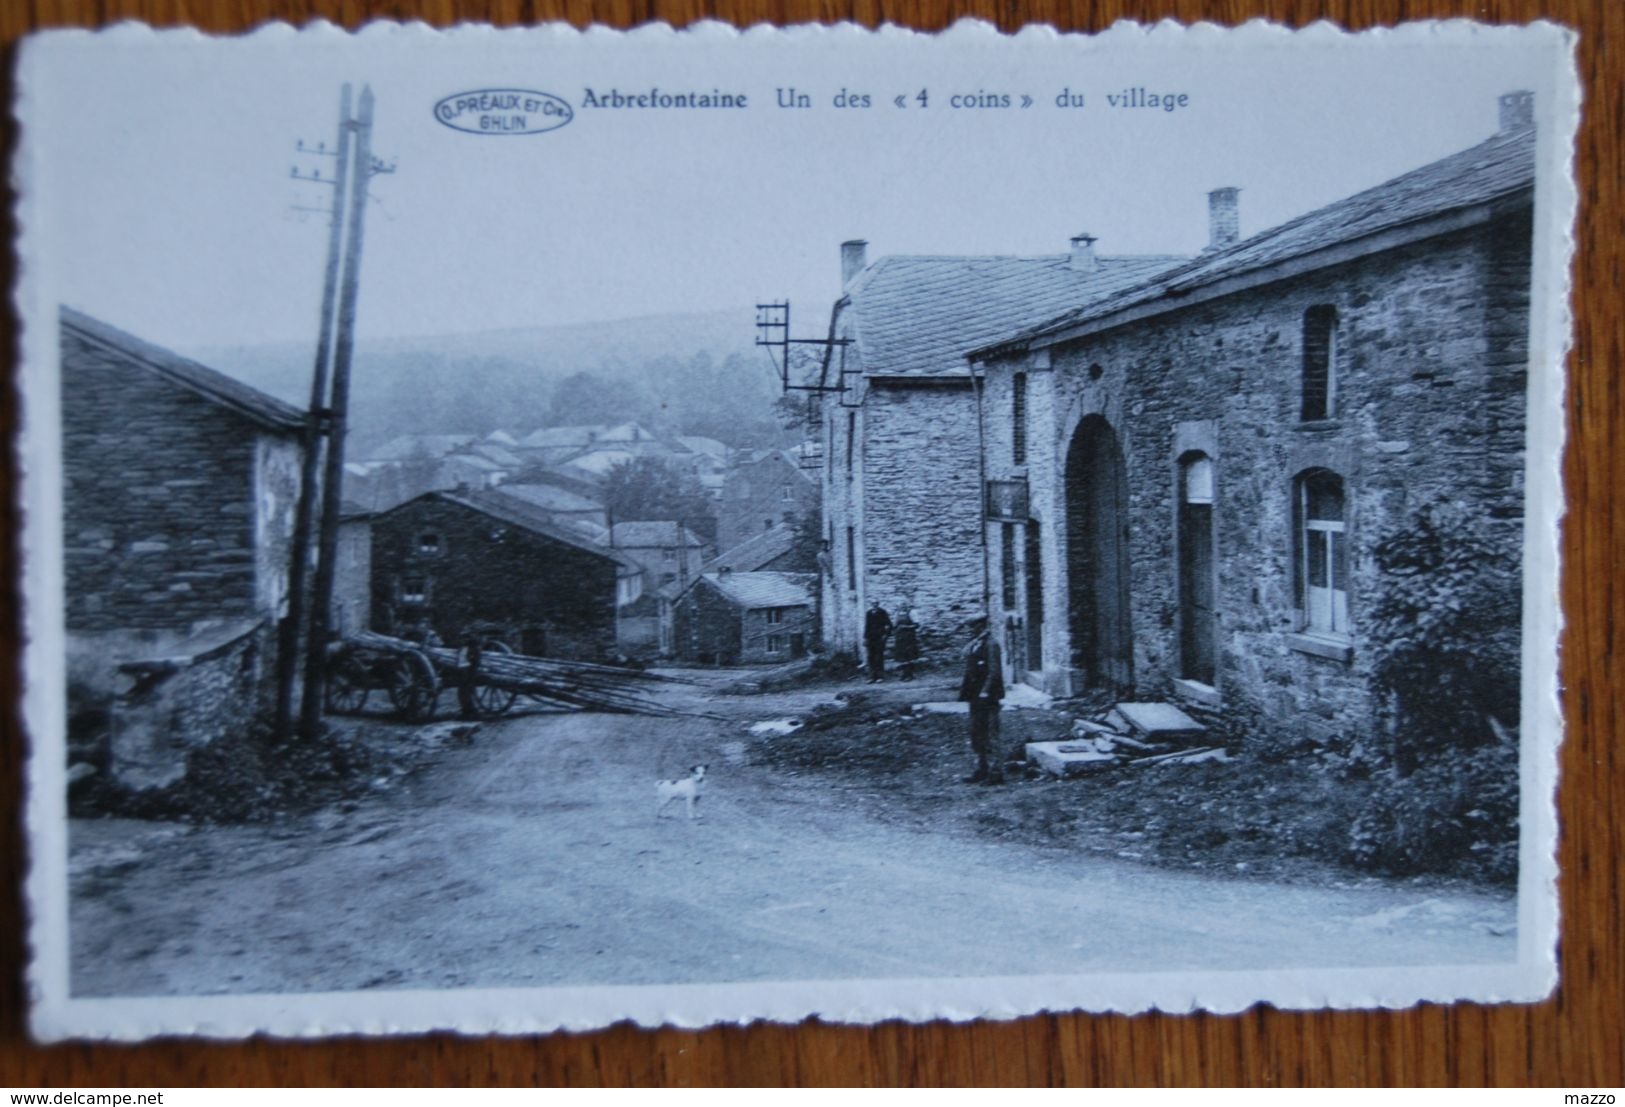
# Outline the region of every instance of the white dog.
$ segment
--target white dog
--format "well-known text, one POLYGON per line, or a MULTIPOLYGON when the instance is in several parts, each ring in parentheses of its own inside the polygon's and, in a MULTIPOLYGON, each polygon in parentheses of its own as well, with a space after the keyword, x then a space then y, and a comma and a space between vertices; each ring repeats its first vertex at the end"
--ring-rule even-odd
POLYGON ((698 818, 696 808, 702 796, 702 790, 708 766, 702 764, 693 767, 689 776, 677 779, 659 781, 656 785, 657 797, 656 816, 660 817, 671 803, 680 799, 685 801, 687 816, 690 820, 698 818))

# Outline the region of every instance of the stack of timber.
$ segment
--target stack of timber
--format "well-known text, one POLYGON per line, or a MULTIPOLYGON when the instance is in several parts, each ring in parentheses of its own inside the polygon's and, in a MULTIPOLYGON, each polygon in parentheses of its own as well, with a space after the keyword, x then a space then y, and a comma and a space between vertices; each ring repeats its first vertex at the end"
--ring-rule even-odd
POLYGON ((1186 764, 1230 759, 1222 746, 1203 743, 1205 728, 1176 707, 1160 703, 1119 703, 1097 720, 1079 719, 1074 722, 1070 740, 1027 743, 1027 759, 1044 771, 1056 777, 1076 776, 1120 765, 1186 764))
MULTIPOLYGON (((530 697, 545 704, 571 709, 668 717, 719 718, 708 713, 684 711, 639 694, 640 689, 655 684, 694 684, 685 678, 582 661, 545 658, 487 650, 482 652, 475 675, 476 684, 530 697)), ((428 658, 449 684, 465 677, 468 661, 463 651, 443 646, 425 645, 373 632, 361 632, 346 639, 346 644, 389 653, 416 653, 428 658)))

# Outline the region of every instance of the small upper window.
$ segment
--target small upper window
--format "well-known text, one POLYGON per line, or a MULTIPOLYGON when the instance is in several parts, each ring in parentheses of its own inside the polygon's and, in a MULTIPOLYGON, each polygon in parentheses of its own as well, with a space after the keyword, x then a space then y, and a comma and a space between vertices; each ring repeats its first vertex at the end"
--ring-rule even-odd
POLYGON ((765 620, 768 625, 777 625, 783 622, 784 608, 769 608, 765 610, 765 620))
POLYGON ((424 532, 418 536, 417 548, 420 554, 426 556, 438 556, 443 552, 442 537, 436 532, 424 532))
POLYGON ((781 500, 790 502, 793 498, 792 488, 788 483, 781 486, 781 500))
POLYGON ((1303 345, 1301 419, 1305 421, 1327 420, 1336 415, 1336 342, 1337 312, 1331 305, 1315 305, 1305 312, 1303 323, 1303 345))
POLYGON ((673 564, 676 560, 676 549, 672 547, 664 547, 662 550, 662 561, 673 564))

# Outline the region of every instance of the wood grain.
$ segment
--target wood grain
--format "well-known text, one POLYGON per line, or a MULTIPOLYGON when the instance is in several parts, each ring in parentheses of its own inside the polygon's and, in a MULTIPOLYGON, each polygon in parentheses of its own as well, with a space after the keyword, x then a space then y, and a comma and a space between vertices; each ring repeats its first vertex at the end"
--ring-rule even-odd
MULTIPOLYGON (((680 25, 708 16, 737 24, 842 20, 933 29, 970 15, 1012 30, 1033 21, 1079 30, 1099 29, 1118 18, 1235 21, 1261 16, 1297 25, 1328 17, 1355 29, 1404 19, 1457 16, 1509 22, 1545 17, 1579 29, 1586 106, 1578 153, 1582 206, 1575 288, 1577 334, 1570 365, 1564 596, 1567 739, 1561 753, 1562 985, 1555 999, 1531 1007, 1427 1006, 1404 1012, 1290 1013, 1260 1008, 1235 1016, 1039 1017, 1008 1023, 720 1028, 700 1033, 618 1027, 594 1034, 464 1040, 456 1037, 225 1045, 176 1040, 131 1047, 72 1045, 38 1048, 25 1038, 23 914, 18 887, 26 853, 17 822, 24 741, 17 719, 19 608, 14 589, 0 589, 4 714, 0 753, 0 958, 0 1085, 96 1086, 493 1084, 512 1085, 1038 1084, 1069 1085, 1539 1085, 1593 1088, 1625 1084, 1625 920, 1622 916, 1621 862, 1625 855, 1625 780, 1618 696, 1625 516, 1613 508, 1625 461, 1620 381, 1622 226, 1620 142, 1623 53, 1604 44, 1625 37, 1625 4, 1395 0, 1228 2, 1096 0, 355 0, 10 0, 0 8, 0 39, 14 64, 16 40, 33 28, 99 25, 126 18, 234 32, 273 18, 301 22, 318 17, 352 27, 372 18, 486 21, 500 25, 555 19, 626 26, 658 18, 680 25)), ((14 459, 0 460, 7 535, 15 535, 14 459)), ((17 551, 0 543, 0 580, 15 580, 17 551)), ((8 384, 0 425, 13 438, 16 407, 8 384)), ((7 315, 7 350, 15 349, 15 325, 7 315)))

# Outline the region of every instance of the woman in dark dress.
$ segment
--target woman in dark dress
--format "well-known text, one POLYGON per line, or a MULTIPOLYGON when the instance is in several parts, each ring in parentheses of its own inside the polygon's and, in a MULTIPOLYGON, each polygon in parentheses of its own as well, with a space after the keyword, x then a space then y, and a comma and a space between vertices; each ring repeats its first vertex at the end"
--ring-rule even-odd
POLYGON ((902 680, 907 681, 914 679, 914 666, 920 655, 917 625, 912 618, 911 608, 904 606, 893 630, 893 643, 894 655, 899 665, 902 680))

